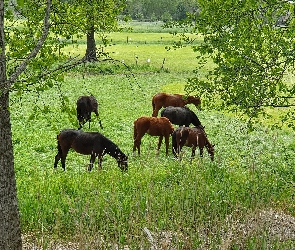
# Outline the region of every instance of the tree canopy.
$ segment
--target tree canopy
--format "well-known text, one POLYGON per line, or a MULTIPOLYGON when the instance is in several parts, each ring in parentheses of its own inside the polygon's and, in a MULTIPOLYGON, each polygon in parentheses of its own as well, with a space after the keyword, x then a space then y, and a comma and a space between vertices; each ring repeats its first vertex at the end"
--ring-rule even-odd
POLYGON ((201 11, 198 15, 192 14, 185 24, 194 27, 194 34, 202 34, 203 42, 194 46, 194 51, 201 53, 198 57, 198 65, 195 71, 195 77, 189 79, 186 89, 189 93, 193 91, 202 97, 202 105, 232 111, 240 111, 250 119, 254 119, 262 115, 267 116, 269 108, 284 109, 284 114, 279 121, 288 122, 288 126, 293 126, 295 89, 293 76, 294 70, 295 47, 294 34, 295 29, 294 22, 294 6, 292 1, 268 0, 247 0, 243 1, 229 0, 216 0, 212 1, 198 0, 201 11))

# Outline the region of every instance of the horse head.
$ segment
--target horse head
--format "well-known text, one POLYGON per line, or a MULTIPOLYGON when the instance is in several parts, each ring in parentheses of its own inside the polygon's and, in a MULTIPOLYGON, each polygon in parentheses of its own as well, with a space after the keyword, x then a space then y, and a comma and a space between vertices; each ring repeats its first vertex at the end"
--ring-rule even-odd
POLYGON ((208 152, 212 161, 214 161, 214 148, 215 144, 208 144, 206 145, 205 145, 208 152))
POLYGON ((119 155, 119 157, 117 159, 118 167, 123 171, 128 171, 128 156, 127 156, 123 154, 124 155, 119 155))
POLYGON ((195 105, 197 107, 195 108, 201 109, 200 106, 201 105, 201 101, 199 97, 189 96, 187 98, 187 102, 195 105))

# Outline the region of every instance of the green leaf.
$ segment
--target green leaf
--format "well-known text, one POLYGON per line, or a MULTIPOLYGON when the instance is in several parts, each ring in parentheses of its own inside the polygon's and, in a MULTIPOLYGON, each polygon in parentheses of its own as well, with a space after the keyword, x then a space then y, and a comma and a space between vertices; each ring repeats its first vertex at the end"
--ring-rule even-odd
POLYGON ((18 6, 23 7, 24 7, 24 0, 17 0, 17 2, 18 6))

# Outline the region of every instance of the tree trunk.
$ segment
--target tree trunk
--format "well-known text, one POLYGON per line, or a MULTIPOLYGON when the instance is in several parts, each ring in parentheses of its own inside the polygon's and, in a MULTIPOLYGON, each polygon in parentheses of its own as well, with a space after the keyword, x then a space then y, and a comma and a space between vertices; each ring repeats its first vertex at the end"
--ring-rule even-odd
POLYGON ((12 136, 10 120, 9 103, 9 92, 4 90, 9 87, 6 81, 6 64, 4 30, 4 0, 0 0, 0 250, 21 250, 22 248, 20 221, 17 196, 15 175, 14 170, 14 160, 12 142, 12 136))
POLYGON ((87 35, 87 47, 85 57, 86 60, 91 62, 96 61, 97 61, 96 50, 95 35, 95 31, 93 26, 88 30, 87 35))
MULTIPOLYGON (((17 193, 16 188, 16 183, 14 169, 14 162, 12 142, 12 137, 10 119, 10 113, 8 109, 9 98, 8 94, 0 96, 0 166, 0 225, 0 249, 3 250, 7 249, 21 250, 22 248, 20 222, 18 207, 17 193)), ((0 89, 4 88, 1 80, 0 89)))

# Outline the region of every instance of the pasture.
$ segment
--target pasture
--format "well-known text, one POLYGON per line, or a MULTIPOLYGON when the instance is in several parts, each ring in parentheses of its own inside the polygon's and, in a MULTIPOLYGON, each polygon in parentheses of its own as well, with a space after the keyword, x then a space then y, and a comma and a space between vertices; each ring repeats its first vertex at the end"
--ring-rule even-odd
MULTIPOLYGON (((153 249, 211 249, 291 249, 295 242, 295 226, 294 181, 295 149, 294 132, 287 130, 273 130, 260 126, 250 133, 244 123, 234 116, 206 109, 198 110, 192 105, 188 105, 196 114, 205 127, 208 138, 215 146, 215 156, 212 162, 205 149, 204 157, 200 158, 197 149, 195 159, 190 163, 191 148, 183 148, 182 161, 175 160, 171 151, 171 139, 168 158, 163 144, 159 154, 155 154, 159 137, 145 135, 142 140, 141 156, 133 156, 133 121, 139 117, 152 115, 152 96, 159 92, 184 93, 184 85, 187 77, 191 76, 196 56, 189 47, 174 51, 164 49, 176 39, 168 33, 159 32, 155 29, 144 34, 141 27, 140 32, 112 34, 114 45, 107 48, 118 62, 82 66, 68 73, 63 84, 57 84, 51 89, 41 93, 25 93, 20 97, 11 93, 11 107, 16 177, 23 235, 26 245, 47 249, 63 249, 62 246, 74 249, 153 249), (93 94, 99 102, 99 113, 103 129, 93 113, 91 128, 86 124, 82 130, 100 132, 117 144, 129 156, 128 173, 122 173, 113 158, 107 155, 103 158, 102 171, 98 171, 97 160, 91 172, 86 171, 90 157, 70 151, 67 157, 65 173, 59 164, 55 172, 53 166, 57 148, 56 135, 64 128, 78 128, 75 106, 78 96, 93 94), (131 72, 119 63, 123 60, 130 67, 131 72), (127 45, 126 36, 132 39, 127 45), (164 57, 165 63, 161 70, 164 57)), ((78 48, 70 46, 66 49, 73 54, 84 54, 85 48, 82 43, 78 48)))

